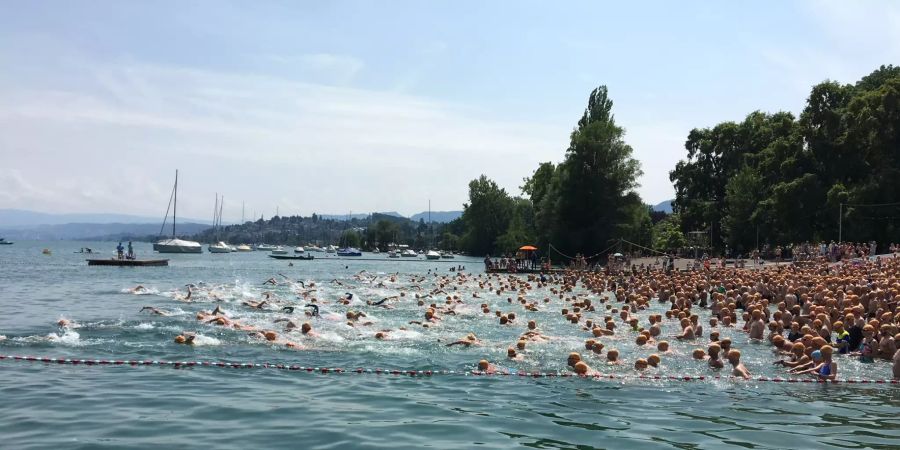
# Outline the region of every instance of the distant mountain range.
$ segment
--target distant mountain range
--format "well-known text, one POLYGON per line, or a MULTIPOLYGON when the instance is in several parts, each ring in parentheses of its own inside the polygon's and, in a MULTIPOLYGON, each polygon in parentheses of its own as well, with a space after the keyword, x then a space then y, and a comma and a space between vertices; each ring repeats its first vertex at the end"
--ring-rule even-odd
MULTIPOLYGON (((120 240, 143 239, 149 236, 156 236, 160 231, 161 223, 69 223, 63 224, 22 226, 14 228, 0 229, 0 236, 8 240, 120 240)), ((178 223, 177 230, 179 236, 193 235, 209 228, 209 224, 187 223, 178 223)), ((164 233, 171 233, 171 226, 167 225, 164 233)))
MULTIPOLYGON (((158 234, 161 226, 159 218, 133 215, 96 213, 56 214, 16 209, 0 209, 0 236, 10 240, 58 240, 62 239, 109 240, 125 239, 152 236, 158 234)), ((209 221, 179 218, 177 231, 180 236, 195 235, 210 227, 209 221)), ((431 219, 436 223, 446 223, 461 216, 462 211, 431 211, 431 219)), ((368 218, 371 214, 356 214, 350 215, 324 214, 318 216, 324 219, 343 220, 350 218, 363 219, 368 218)), ((409 219, 415 221, 428 220, 428 211, 413 215, 409 219)), ((393 211, 372 214, 405 219, 405 216, 393 211)))
MULTIPOLYGON (((430 213, 431 221, 438 223, 448 223, 462 216, 463 211, 431 211, 430 213)), ((429 213, 426 211, 411 216, 410 219, 416 221, 423 220, 427 222, 429 219, 429 213)))
MULTIPOLYGON (((57 225, 74 223, 113 224, 146 224, 159 223, 160 217, 154 217, 119 214, 97 213, 84 213, 56 214, 17 209, 0 209, 0 229, 30 228, 39 225, 57 225)), ((179 218, 179 222, 211 223, 207 220, 184 218, 179 218)))
POLYGON ((674 199, 670 200, 667 200, 653 206, 652 207, 653 211, 664 212, 670 214, 673 212, 672 204, 674 201, 674 199))

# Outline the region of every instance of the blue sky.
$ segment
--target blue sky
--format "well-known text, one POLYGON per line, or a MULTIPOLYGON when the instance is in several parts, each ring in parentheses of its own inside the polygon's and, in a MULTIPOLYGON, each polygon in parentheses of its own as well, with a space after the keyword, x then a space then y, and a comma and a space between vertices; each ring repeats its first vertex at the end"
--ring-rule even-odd
POLYGON ((593 87, 606 84, 615 103, 614 112, 644 169, 639 192, 648 204, 673 196, 667 173, 684 154, 683 143, 689 129, 739 119, 754 110, 800 112, 811 85, 828 78, 850 83, 882 64, 900 63, 900 3, 827 1, 711 2, 422 2, 120 2, 86 1, 82 2, 3 2, 0 8, 0 206, 64 212, 164 213, 174 169, 181 169, 180 211, 199 218, 210 215, 215 191, 226 195, 226 220, 239 220, 242 200, 250 213, 334 213, 394 210, 409 214, 424 210, 430 198, 434 210, 460 209, 467 196, 467 181, 485 173, 513 193, 540 161, 561 161, 571 132, 593 87))

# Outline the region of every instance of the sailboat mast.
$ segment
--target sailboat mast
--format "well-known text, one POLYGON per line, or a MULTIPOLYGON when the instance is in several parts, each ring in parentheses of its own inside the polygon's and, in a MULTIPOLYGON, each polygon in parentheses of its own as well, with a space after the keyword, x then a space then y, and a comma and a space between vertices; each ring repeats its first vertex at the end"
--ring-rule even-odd
POLYGON ((245 202, 242 202, 242 217, 241 224, 243 225, 245 222, 245 202))
POLYGON ((177 238, 176 237, 176 226, 177 204, 177 199, 178 177, 178 170, 176 169, 175 185, 174 189, 175 193, 174 193, 173 216, 173 222, 172 226, 173 232, 173 239, 177 238))

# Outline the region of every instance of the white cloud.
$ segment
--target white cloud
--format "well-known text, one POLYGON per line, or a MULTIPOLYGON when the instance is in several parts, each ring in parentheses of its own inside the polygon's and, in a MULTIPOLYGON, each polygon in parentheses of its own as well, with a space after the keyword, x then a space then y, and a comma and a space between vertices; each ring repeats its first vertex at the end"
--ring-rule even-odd
POLYGON ((320 77, 328 81, 332 84, 344 84, 350 82, 365 66, 363 60, 352 56, 327 53, 312 53, 314 54, 290 55, 278 55, 270 54, 261 56, 262 60, 297 69, 315 77, 320 77))
POLYGON ((5 173, 4 186, 20 195, 0 197, 0 206, 69 211, 107 211, 155 214, 167 200, 172 169, 181 168, 184 179, 182 204, 186 215, 205 217, 214 192, 226 193, 230 217, 240 217, 240 199, 248 200, 248 207, 271 215, 279 204, 283 213, 395 210, 410 213, 422 210, 430 197, 436 209, 457 209, 465 201, 467 181, 485 172, 515 193, 522 178, 540 162, 561 154, 568 128, 487 119, 468 107, 403 94, 293 81, 277 77, 139 64, 85 64, 91 83, 74 90, 0 85, 0 145, 5 165, 18 168, 14 176, 5 173), (154 186, 151 193, 140 190, 145 184, 154 186), (27 186, 22 180, 41 180, 27 186))

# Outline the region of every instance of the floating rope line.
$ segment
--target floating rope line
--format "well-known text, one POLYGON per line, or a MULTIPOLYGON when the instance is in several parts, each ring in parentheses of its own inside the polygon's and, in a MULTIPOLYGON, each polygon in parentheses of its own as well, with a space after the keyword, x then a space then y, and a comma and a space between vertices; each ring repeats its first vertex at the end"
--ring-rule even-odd
MULTIPOLYGON (((606 253, 616 246, 620 244, 621 241, 625 240, 621 239, 609 247, 595 254, 590 256, 584 257, 584 259, 589 260, 593 259, 606 253)), ((569 259, 575 259, 577 258, 565 254, 552 245, 552 243, 548 243, 550 248, 558 253, 562 256, 569 259)))
MULTIPOLYGON (((671 381, 694 382, 726 380, 745 381, 741 378, 732 376, 627 375, 607 374, 582 375, 566 372, 498 371, 493 372, 454 370, 428 370, 312 367, 278 363, 250 363, 213 361, 124 360, 86 359, 9 355, 0 355, 0 360, 79 366, 170 366, 176 368, 201 367, 243 369, 270 369, 322 374, 346 374, 387 375, 417 377, 450 376, 470 376, 490 378, 580 378, 602 380, 643 381, 671 381)), ((868 384, 900 384, 900 380, 892 379, 844 379, 828 380, 813 378, 783 378, 777 377, 754 377, 747 381, 783 383, 815 383, 868 384)))

